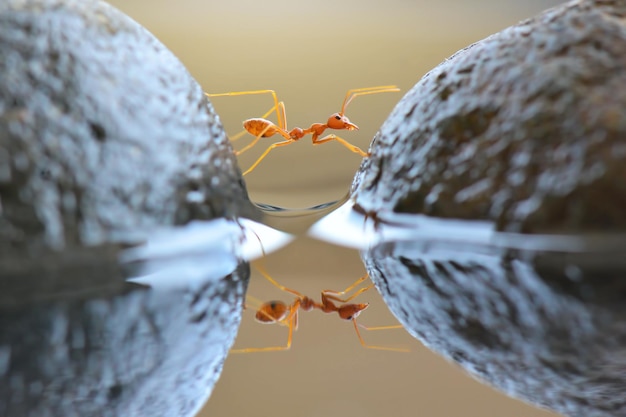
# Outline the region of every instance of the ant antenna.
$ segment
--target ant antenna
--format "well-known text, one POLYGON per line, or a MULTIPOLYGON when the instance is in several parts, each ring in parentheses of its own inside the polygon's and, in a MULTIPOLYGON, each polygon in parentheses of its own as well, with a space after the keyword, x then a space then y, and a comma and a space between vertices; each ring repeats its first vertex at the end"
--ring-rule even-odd
POLYGON ((343 116, 347 107, 352 100, 358 96, 374 94, 382 93, 387 92, 397 92, 401 90, 394 85, 388 85, 386 86, 382 86, 361 88, 348 90, 344 99, 341 110, 339 115, 343 116))

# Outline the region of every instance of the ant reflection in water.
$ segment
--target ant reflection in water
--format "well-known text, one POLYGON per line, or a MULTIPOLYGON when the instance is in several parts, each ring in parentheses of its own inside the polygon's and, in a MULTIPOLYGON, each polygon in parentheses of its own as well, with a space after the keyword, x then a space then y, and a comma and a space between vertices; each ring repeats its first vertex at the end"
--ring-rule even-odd
POLYGON ((306 135, 311 134, 313 146, 332 141, 337 141, 353 152, 365 157, 367 153, 343 139, 333 134, 320 138, 326 129, 341 130, 358 130, 358 126, 352 123, 345 115, 345 111, 350 102, 358 96, 390 92, 397 92, 401 90, 394 85, 381 86, 352 89, 347 92, 340 112, 332 114, 325 123, 313 123, 309 128, 305 129, 298 127, 288 130, 284 102, 278 100, 274 90, 259 90, 211 94, 207 93, 207 97, 235 96, 270 93, 273 97, 274 106, 260 118, 251 118, 243 122, 245 130, 230 139, 234 141, 247 131, 256 138, 250 143, 234 154, 239 155, 253 147, 262 137, 270 137, 278 134, 283 137, 285 141, 277 142, 269 146, 257 160, 243 175, 250 173, 273 149, 294 143, 306 135), (275 110, 278 125, 266 119, 275 110))
POLYGON ((275 286, 284 291, 295 295, 295 299, 290 305, 280 301, 264 302, 256 312, 255 318, 260 323, 285 325, 289 328, 287 341, 286 345, 257 348, 231 349, 231 353, 240 353, 289 350, 291 346, 293 333, 298 328, 298 310, 309 311, 316 309, 326 313, 337 313, 340 319, 352 321, 357 336, 362 346, 367 348, 403 352, 408 352, 408 349, 392 347, 370 345, 365 342, 361 335, 359 328, 370 330, 397 329, 403 326, 397 325, 374 327, 368 327, 357 323, 357 316, 370 305, 366 303, 348 303, 353 299, 372 288, 373 283, 358 290, 352 295, 346 298, 341 298, 367 279, 369 274, 365 274, 343 291, 338 292, 330 290, 321 291, 321 302, 317 302, 311 298, 278 283, 263 269, 257 268, 266 279, 275 286), (334 303, 341 303, 339 306, 334 303))

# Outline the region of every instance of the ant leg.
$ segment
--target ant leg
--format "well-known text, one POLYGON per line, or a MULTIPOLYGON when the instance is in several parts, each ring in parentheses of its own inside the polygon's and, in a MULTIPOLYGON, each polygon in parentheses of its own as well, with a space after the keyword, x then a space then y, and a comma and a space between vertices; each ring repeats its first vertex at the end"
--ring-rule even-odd
POLYGON ((235 151, 235 155, 238 156, 250 149, 259 141, 268 130, 272 128, 276 128, 276 125, 272 124, 268 124, 250 143, 241 149, 237 151, 235 151))
POLYGON ((343 115, 345 112, 345 110, 351 101, 358 96, 363 95, 375 94, 387 92, 397 92, 401 90, 394 85, 388 85, 382 86, 371 87, 352 89, 347 92, 344 100, 340 114, 343 115))
MULTIPOLYGON (((267 113, 261 118, 265 126, 259 134, 255 138, 255 139, 246 146, 240 150, 234 153, 238 156, 250 149, 263 137, 270 137, 277 133, 281 135, 285 140, 289 141, 293 140, 287 131, 280 127, 269 121, 264 119, 269 113, 267 113), (266 133, 271 130, 271 132, 266 135, 266 133)), ((279 106, 284 110, 284 103, 280 101, 279 106)), ((252 170, 254 166, 246 172, 246 173, 252 170)), ((254 120, 252 119, 247 120, 244 124, 250 120, 254 120)))
POLYGON ((351 144, 345 140, 333 134, 331 134, 319 139, 313 139, 313 145, 317 145, 325 143, 333 140, 337 141, 347 148, 353 152, 365 157, 369 156, 369 153, 363 151, 358 147, 351 144))
POLYGON ((347 303, 370 289, 375 285, 371 283, 369 286, 362 288, 349 297, 344 299, 340 298, 337 294, 343 294, 341 293, 335 293, 330 290, 326 290, 322 291, 322 298, 324 298, 343 303, 347 303))
POLYGON ((289 350, 291 346, 293 333, 294 330, 297 326, 297 307, 292 306, 292 310, 289 315, 287 319, 290 322, 288 323, 289 329, 288 336, 286 345, 280 346, 274 346, 258 348, 253 348, 231 349, 229 353, 244 353, 259 352, 278 351, 282 351, 289 350))
POLYGON ((326 290, 322 291, 322 297, 343 303, 347 303, 361 294, 366 291, 372 288, 373 284, 370 285, 361 289, 351 296, 345 299, 339 297, 349 292, 361 283, 367 279, 368 274, 366 273, 352 284, 344 290, 339 292, 331 290, 326 290))
POLYGON ((368 273, 365 273, 364 275, 360 277, 353 283, 345 289, 342 291, 338 291, 326 290, 323 292, 330 293, 337 295, 341 295, 345 294, 349 292, 363 282, 369 277, 368 273))
POLYGON ((208 97, 214 97, 233 96, 248 95, 265 94, 269 93, 272 95, 274 102, 274 107, 266 114, 269 115, 272 111, 276 110, 277 118, 279 127, 286 130, 286 117, 284 111, 284 105, 281 109, 277 96, 274 90, 251 90, 249 91, 231 92, 214 94, 210 93, 204 93, 208 97))
MULTIPOLYGON (((401 348, 385 346, 370 345, 365 342, 360 333, 359 327, 363 327, 365 329, 369 329, 366 327, 360 326, 354 318, 352 321, 358 338, 362 346, 366 348, 379 350, 383 350, 401 352, 409 352, 410 350, 406 348, 401 348)), ((369 328, 370 331, 375 328, 369 328)), ((388 327, 391 328, 396 328, 394 327, 388 327)))
POLYGON ((283 101, 282 101, 278 103, 277 112, 277 120, 280 128, 286 131, 287 129, 286 113, 285 106, 283 101), (281 118, 279 113, 283 114, 282 115, 282 118, 281 118))
POLYGON ((266 150, 249 169, 243 173, 244 176, 251 172, 267 155, 269 152, 277 147, 284 146, 294 143, 295 143, 295 141, 291 139, 275 143, 269 146, 266 150))
MULTIPOLYGON (((233 136, 228 139, 232 142, 233 142, 237 140, 243 136, 248 132, 244 129, 239 132, 233 136)), ((276 110, 276 106, 273 106, 273 107, 261 116, 261 118, 266 119, 270 114, 276 110)), ((283 108, 284 110, 284 105, 282 102, 278 104, 283 104, 283 108)), ((240 153, 244 151, 242 150, 241 149, 240 153)))
POLYGON ((372 326, 374 327, 367 326, 360 324, 358 324, 359 327, 365 330, 372 331, 380 330, 397 329, 401 329, 405 327, 400 324, 396 325, 378 326, 372 326))
POLYGON ((244 136, 247 132, 244 128, 243 130, 234 135, 230 136, 228 136, 228 139, 231 141, 229 142, 234 142, 244 136))
POLYGON ((295 295, 300 298, 304 297, 303 294, 302 294, 295 290, 289 288, 280 284, 271 277, 267 271, 266 271, 259 265, 255 265, 256 269, 271 283, 275 286, 283 291, 288 292, 295 295))

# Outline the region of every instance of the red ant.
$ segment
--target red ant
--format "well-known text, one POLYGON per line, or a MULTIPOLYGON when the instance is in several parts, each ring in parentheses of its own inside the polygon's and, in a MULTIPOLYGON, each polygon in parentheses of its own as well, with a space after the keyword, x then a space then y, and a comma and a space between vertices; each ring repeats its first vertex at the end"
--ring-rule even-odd
MULTIPOLYGON (((280 135, 286 140, 270 145, 257 160, 243 175, 250 173, 267 155, 270 151, 278 147, 292 144, 308 134, 312 135, 312 145, 319 145, 333 140, 337 141, 353 152, 365 157, 369 154, 332 133, 319 139, 326 129, 343 130, 358 130, 358 126, 352 123, 344 114, 349 103, 357 96, 400 91, 395 85, 382 86, 352 89, 347 92, 340 112, 332 114, 325 123, 314 123, 307 129, 296 127, 288 131, 284 102, 278 100, 274 90, 259 90, 213 94, 205 94, 209 97, 231 96, 272 93, 274 101, 274 106, 260 118, 253 118, 243 121, 245 131, 256 137, 252 142, 237 152, 236 155, 240 155, 251 148, 263 137, 270 137, 276 134, 280 135), (276 112, 278 125, 266 119, 264 119, 275 110, 276 112)), ((239 133, 230 140, 241 137, 239 133)))
POLYGON ((376 330, 398 328, 402 328, 401 324, 397 325, 377 327, 368 327, 358 324, 356 320, 360 313, 368 307, 368 303, 357 304, 347 303, 362 293, 372 288, 373 284, 360 289, 351 296, 345 299, 339 297, 349 292, 368 278, 367 273, 358 279, 343 291, 337 292, 330 290, 321 291, 321 304, 314 300, 292 289, 286 287, 278 283, 266 272, 259 268, 263 276, 274 285, 280 289, 296 296, 293 302, 289 305, 281 301, 271 301, 262 304, 255 314, 256 320, 262 323, 272 324, 276 323, 288 326, 289 331, 286 345, 258 348, 232 349, 231 353, 242 353, 268 351, 280 351, 290 349, 294 330, 298 328, 298 310, 309 311, 317 309, 325 313, 332 313, 336 312, 341 319, 352 321, 357 336, 362 346, 373 349, 407 352, 407 349, 381 346, 367 345, 360 333, 359 327, 368 330, 376 330), (333 302, 343 303, 338 306, 333 302))

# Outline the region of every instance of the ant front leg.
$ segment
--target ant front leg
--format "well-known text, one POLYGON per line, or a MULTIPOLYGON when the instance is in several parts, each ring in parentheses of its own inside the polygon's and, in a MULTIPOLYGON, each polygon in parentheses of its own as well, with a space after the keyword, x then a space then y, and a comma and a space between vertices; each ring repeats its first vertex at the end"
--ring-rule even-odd
POLYGON ((320 139, 315 136, 312 141, 313 145, 317 145, 325 143, 331 141, 336 141, 340 143, 351 151, 365 157, 369 156, 369 153, 365 152, 358 147, 349 143, 345 140, 333 134, 330 134, 320 139))

